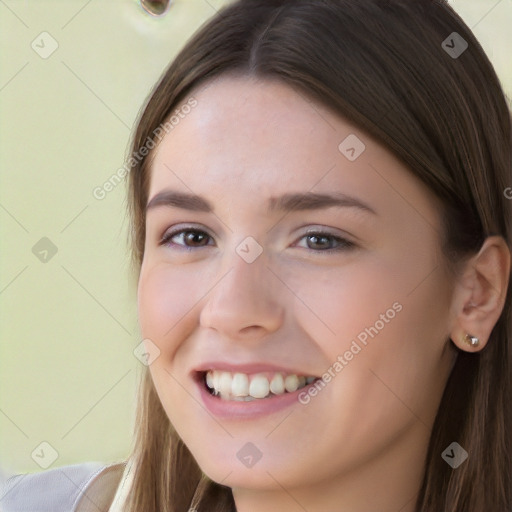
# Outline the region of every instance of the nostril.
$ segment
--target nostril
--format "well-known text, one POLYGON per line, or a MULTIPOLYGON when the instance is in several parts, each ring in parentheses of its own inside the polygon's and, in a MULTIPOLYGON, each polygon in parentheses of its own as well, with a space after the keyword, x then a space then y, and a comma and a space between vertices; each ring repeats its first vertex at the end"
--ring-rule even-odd
POLYGON ((161 16, 165 14, 168 10, 173 0, 141 0, 141 5, 145 11, 154 16, 161 16))

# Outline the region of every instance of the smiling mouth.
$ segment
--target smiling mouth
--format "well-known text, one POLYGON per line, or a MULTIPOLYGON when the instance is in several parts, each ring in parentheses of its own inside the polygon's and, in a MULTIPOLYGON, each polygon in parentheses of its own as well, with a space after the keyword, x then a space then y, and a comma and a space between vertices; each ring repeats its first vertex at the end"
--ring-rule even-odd
POLYGON ((319 377, 291 374, 285 374, 281 372, 271 372, 251 374, 226 372, 227 371, 211 370, 206 372, 202 372, 202 383, 210 394, 224 400, 231 401, 250 401, 267 399, 297 391, 313 383, 320 378, 319 377))

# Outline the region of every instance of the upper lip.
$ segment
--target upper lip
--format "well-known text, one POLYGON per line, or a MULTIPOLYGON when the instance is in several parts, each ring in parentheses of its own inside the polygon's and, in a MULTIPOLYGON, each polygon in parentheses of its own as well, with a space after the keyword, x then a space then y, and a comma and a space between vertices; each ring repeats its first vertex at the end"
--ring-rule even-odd
POLYGON ((294 375, 315 376, 315 374, 282 365, 278 365, 273 363, 263 362, 241 363, 232 363, 225 361, 206 361, 196 366, 192 371, 192 373, 201 372, 206 372, 210 370, 215 370, 236 373, 244 373, 248 374, 270 372, 278 372, 290 375, 294 375))

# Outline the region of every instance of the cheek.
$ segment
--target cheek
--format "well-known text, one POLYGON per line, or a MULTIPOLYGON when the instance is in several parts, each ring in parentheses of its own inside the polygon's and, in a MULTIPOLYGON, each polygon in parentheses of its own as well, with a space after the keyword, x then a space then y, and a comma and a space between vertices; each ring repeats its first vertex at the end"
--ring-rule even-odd
POLYGON ((194 308, 207 289, 202 284, 197 272, 189 271, 166 264, 154 264, 147 261, 142 265, 138 286, 138 310, 139 322, 142 338, 151 340, 160 350, 160 354, 149 367, 156 391, 167 415, 173 424, 180 424, 180 412, 191 406, 189 395, 183 389, 184 375, 174 370, 177 358, 183 351, 182 341, 191 336, 194 330, 194 308))
POLYGON ((408 283, 412 280, 403 266, 397 265, 396 256, 388 259, 384 258, 374 259, 361 257, 337 269, 333 267, 328 269, 321 268, 307 272, 298 270, 288 269, 283 277, 298 298, 294 317, 303 324, 303 328, 330 360, 346 350, 350 349, 351 342, 358 337, 363 342, 371 337, 367 330, 375 331, 374 326, 383 333, 399 315, 398 309, 403 309, 402 304, 411 288, 408 283))
MULTIPOLYGON (((397 256, 392 266, 365 266, 364 272, 354 271, 347 279, 347 289, 351 293, 339 294, 335 300, 344 310, 338 310, 338 322, 335 327, 339 332, 338 343, 329 347, 331 361, 335 360, 338 354, 347 354, 350 359, 342 379, 338 380, 340 396, 347 396, 342 381, 352 392, 352 409, 358 411, 362 417, 370 419, 365 428, 368 435, 382 423, 388 426, 390 434, 408 421, 419 419, 427 426, 431 423, 451 365, 450 354, 443 352, 447 342, 450 295, 449 283, 442 271, 424 253, 416 258, 400 260, 397 256)), ((334 322, 337 307, 333 307, 331 313, 334 322)))
POLYGON ((173 342, 183 338, 187 323, 187 318, 200 296, 196 298, 195 288, 197 283, 195 274, 166 265, 152 265, 147 264, 142 266, 138 287, 138 313, 142 337, 151 339, 168 358, 177 348, 173 342))

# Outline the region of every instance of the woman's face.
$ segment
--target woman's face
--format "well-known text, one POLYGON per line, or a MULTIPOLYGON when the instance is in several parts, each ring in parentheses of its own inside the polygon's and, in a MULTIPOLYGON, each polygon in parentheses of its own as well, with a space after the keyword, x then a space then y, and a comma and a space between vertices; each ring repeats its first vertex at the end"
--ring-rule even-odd
POLYGON ((138 298, 141 332, 152 351, 156 345, 161 353, 149 367, 165 412, 205 473, 216 481, 235 488, 269 489, 320 486, 385 460, 393 482, 397 479, 392 467, 403 468, 414 459, 416 468, 411 478, 418 479, 437 407, 454 360, 455 349, 450 344, 452 283, 444 267, 440 247, 440 206, 428 190, 395 156, 356 127, 282 83, 224 76, 193 94, 198 104, 187 112, 159 144, 151 169, 144 258, 139 281, 138 298), (215 397, 208 386, 221 393, 215 397))

